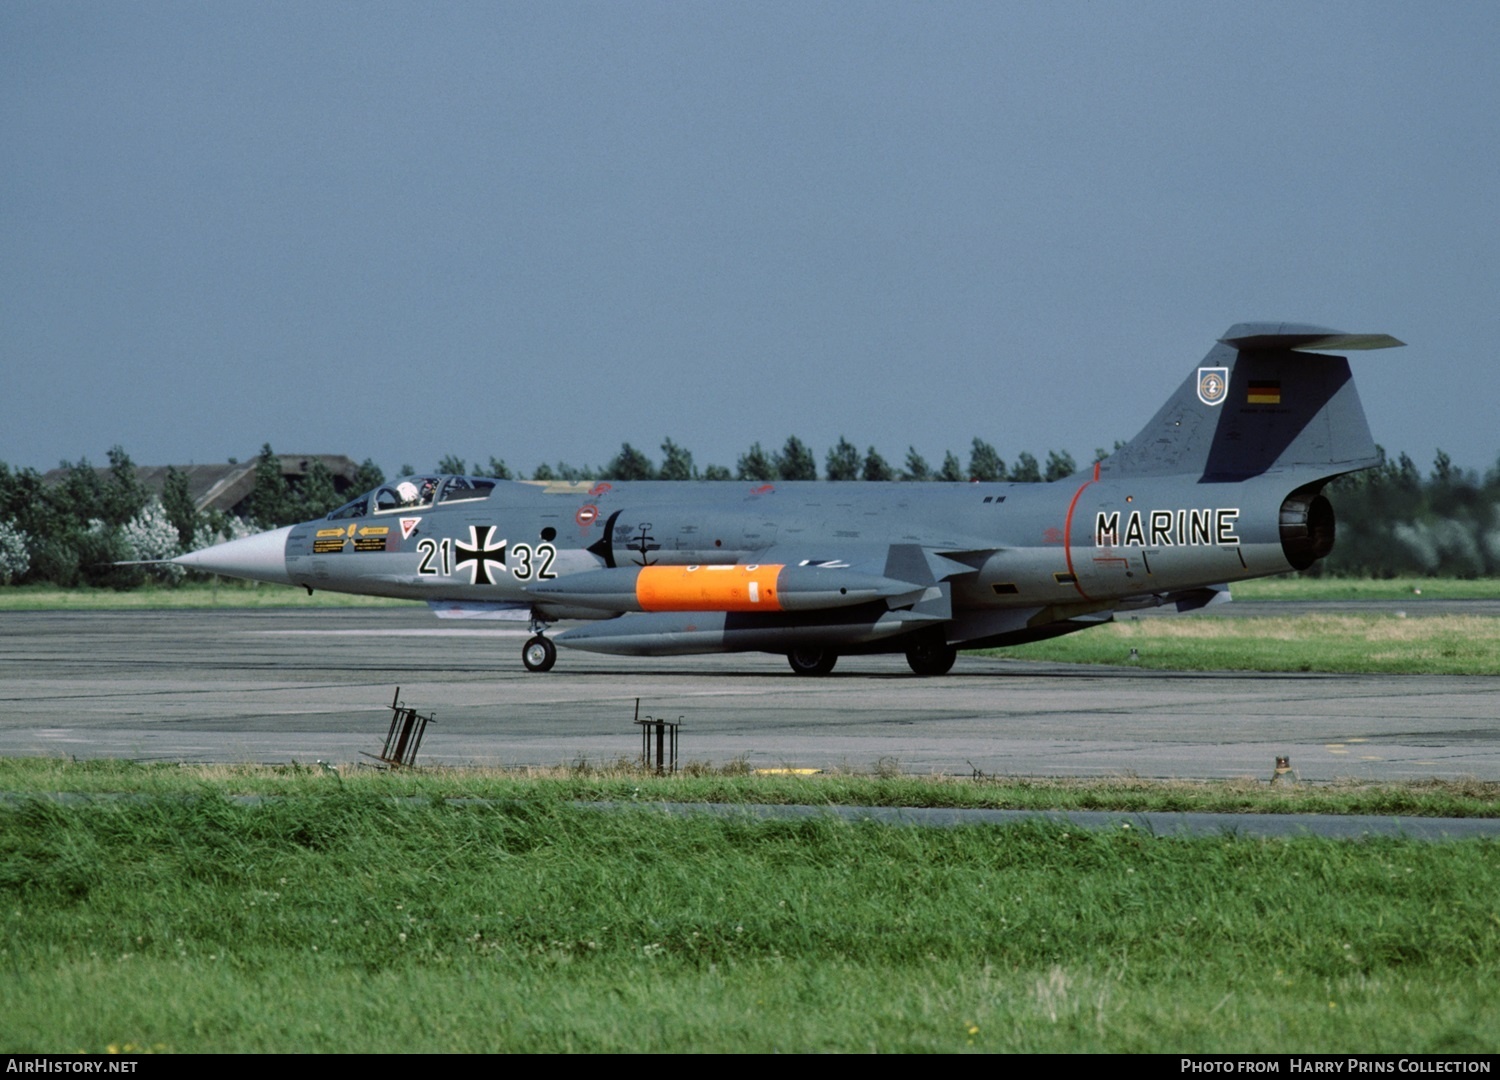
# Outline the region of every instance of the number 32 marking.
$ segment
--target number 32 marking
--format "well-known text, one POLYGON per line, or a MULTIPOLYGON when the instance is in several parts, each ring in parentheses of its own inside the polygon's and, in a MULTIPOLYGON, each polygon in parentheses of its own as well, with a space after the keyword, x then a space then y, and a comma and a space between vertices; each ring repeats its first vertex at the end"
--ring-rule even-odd
POLYGON ((518 580, 530 580, 534 575, 537 580, 555 579, 557 575, 552 566, 557 552, 553 545, 543 543, 534 549, 526 544, 515 544, 511 549, 518 561, 518 565, 511 571, 518 580))

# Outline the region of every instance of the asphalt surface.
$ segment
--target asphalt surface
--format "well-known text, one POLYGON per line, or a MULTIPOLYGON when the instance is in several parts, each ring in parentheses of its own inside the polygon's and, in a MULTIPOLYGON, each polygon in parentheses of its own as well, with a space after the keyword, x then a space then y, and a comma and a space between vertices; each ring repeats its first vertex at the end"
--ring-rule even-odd
MULTIPOLYGON (((586 812, 655 814, 673 817, 708 815, 754 821, 828 819, 903 827, 936 828, 978 825, 1004 826, 1035 822, 1093 831, 1137 831, 1151 836, 1193 838, 1228 836, 1243 838, 1294 838, 1306 836, 1350 840, 1384 837, 1431 842, 1500 837, 1500 818, 1450 818, 1315 814, 1026 810, 777 804, 649 802, 582 802, 573 804, 586 812)), ((67 807, 149 805, 161 797, 144 793, 0 792, 0 810, 25 808, 37 800, 67 807)), ((283 800, 281 795, 225 794, 227 803, 254 808, 283 800)), ((447 805, 494 807, 491 799, 460 797, 443 800, 447 805)), ((395 796, 387 800, 394 804, 431 805, 425 796, 395 796)))
POLYGON ((938 828, 967 825, 1011 825, 1042 820, 1056 825, 1099 831, 1139 830, 1149 835, 1198 838, 1227 835, 1260 838, 1293 838, 1305 836, 1355 840, 1378 836, 1428 841, 1500 837, 1500 819, 1456 818, 1386 818, 1364 815, 999 810, 985 809, 687 803, 585 804, 606 811, 658 813, 670 816, 705 814, 755 820, 788 820, 830 817, 848 821, 868 821, 888 825, 938 828))
POLYGON ((427 764, 547 765, 634 757, 641 745, 633 714, 681 720, 681 758, 720 764, 741 758, 754 767, 847 768, 1023 776, 1269 777, 1277 755, 1286 755, 1303 780, 1500 777, 1500 677, 1201 674, 1055 665, 963 656, 949 677, 917 680, 899 657, 845 658, 827 679, 795 678, 783 658, 756 654, 649 659, 607 657, 565 650, 548 675, 527 674, 520 665, 521 626, 438 622, 422 608, 0 614, 0 754, 227 762, 354 762, 381 750, 397 685, 406 704, 435 715, 418 760, 427 764))

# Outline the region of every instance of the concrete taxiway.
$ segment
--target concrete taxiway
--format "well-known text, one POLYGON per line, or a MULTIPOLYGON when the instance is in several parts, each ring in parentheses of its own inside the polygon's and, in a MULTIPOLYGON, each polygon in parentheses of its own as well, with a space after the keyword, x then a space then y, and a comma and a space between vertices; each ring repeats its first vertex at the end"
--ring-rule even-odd
POLYGON ((753 766, 839 767, 1041 776, 1267 777, 1277 755, 1288 755, 1303 780, 1500 777, 1500 677, 1201 674, 1067 666, 962 656, 951 676, 914 679, 900 657, 846 658, 827 679, 797 678, 782 658, 755 654, 655 659, 613 658, 562 650, 554 672, 530 675, 520 665, 521 626, 439 623, 422 608, 0 614, 0 755, 66 755, 166 761, 349 762, 381 748, 395 686, 407 704, 437 715, 422 748, 421 762, 510 766, 610 761, 639 752, 633 712, 681 721, 681 757, 720 764, 741 757, 753 766))

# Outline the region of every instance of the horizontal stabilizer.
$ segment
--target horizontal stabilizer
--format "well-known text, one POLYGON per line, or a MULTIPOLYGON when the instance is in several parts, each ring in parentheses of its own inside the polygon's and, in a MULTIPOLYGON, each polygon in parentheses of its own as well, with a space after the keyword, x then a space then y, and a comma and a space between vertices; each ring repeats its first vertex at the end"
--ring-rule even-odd
POLYGON ((1309 325, 1285 323, 1241 323, 1232 327, 1220 342, 1238 350, 1266 350, 1271 349, 1309 351, 1369 350, 1404 346, 1404 342, 1385 334, 1353 334, 1309 325))

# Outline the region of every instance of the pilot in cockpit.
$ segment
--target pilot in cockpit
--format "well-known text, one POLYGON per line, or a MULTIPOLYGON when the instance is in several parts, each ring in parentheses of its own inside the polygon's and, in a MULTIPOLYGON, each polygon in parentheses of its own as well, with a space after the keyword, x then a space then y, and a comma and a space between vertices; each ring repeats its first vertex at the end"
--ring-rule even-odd
POLYGON ((437 479, 430 477, 417 477, 403 480, 396 485, 396 491, 400 501, 400 506, 404 508, 431 505, 437 486, 437 479))

